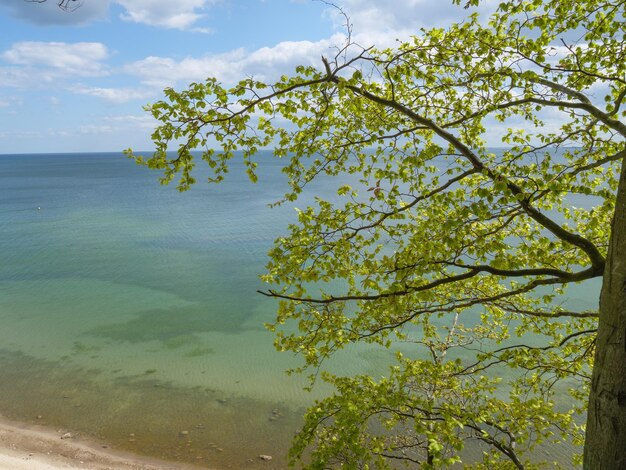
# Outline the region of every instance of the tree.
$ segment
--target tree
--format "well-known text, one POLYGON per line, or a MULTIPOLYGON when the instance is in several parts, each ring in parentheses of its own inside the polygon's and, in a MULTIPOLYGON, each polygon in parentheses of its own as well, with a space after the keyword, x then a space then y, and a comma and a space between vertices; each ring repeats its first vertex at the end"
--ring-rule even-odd
POLYGON ((277 349, 298 352, 315 375, 325 359, 352 342, 375 343, 396 352, 401 341, 415 344, 415 354, 398 354, 386 377, 341 377, 322 372, 321 376, 335 386, 337 393, 310 408, 290 454, 294 463, 305 457, 309 467, 382 468, 404 462, 430 468, 457 462, 467 441, 480 442, 483 460, 475 468, 535 468, 539 463, 532 450, 542 443, 581 445, 586 438, 584 465, 591 469, 623 468, 626 451, 626 292, 626 189, 623 104, 626 91, 624 0, 505 0, 485 25, 475 13, 446 29, 428 29, 391 50, 362 49, 349 41, 332 59, 322 58, 321 68, 298 66, 294 75, 269 85, 248 77, 229 89, 212 77, 183 91, 165 90, 166 99, 148 107, 160 124, 152 136, 157 151, 148 159, 127 152, 139 162, 164 172, 163 183, 178 177, 181 191, 193 184, 194 149, 203 149, 201 157, 214 171, 211 181, 223 180, 230 160, 240 153, 254 182, 257 149, 272 146, 275 156, 284 159, 290 190, 284 200, 293 202, 310 181, 321 176, 338 178, 337 196, 301 210, 289 234, 275 241, 264 280, 272 286, 264 294, 281 299, 274 329, 277 349), (599 310, 579 311, 563 305, 569 287, 604 276, 599 310), (496 126, 508 126, 499 138, 505 149, 488 149, 487 137, 496 126), (582 423, 589 395, 587 433, 582 423), (510 379, 499 377, 504 369, 514 371, 510 379))
MULTIPOLYGON (((66 11, 72 11, 79 7, 82 3, 82 1, 78 0, 57 0, 57 5, 62 9, 66 11)), ((44 3, 48 0, 25 0, 27 1, 37 3, 44 3)))

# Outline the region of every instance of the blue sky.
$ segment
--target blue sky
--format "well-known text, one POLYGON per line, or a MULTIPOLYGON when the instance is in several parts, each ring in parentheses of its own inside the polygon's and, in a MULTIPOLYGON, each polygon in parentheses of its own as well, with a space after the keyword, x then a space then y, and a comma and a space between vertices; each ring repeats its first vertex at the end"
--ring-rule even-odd
MULTIPOLYGON (((289 73, 300 63, 320 65, 320 56, 342 42, 344 29, 336 11, 323 2, 311 0, 83 0, 81 7, 72 12, 61 11, 53 0, 38 4, 22 0, 2 0, 0 6, 0 153, 119 151, 130 146, 137 150, 151 150, 149 136, 155 124, 142 109, 142 105, 159 100, 165 86, 181 87, 213 75, 228 84, 248 74, 268 81, 289 73)), ((354 26, 354 38, 362 45, 392 46, 394 40, 417 33, 420 27, 444 23, 468 13, 464 9, 452 6, 451 0, 342 0, 341 4, 354 26)))

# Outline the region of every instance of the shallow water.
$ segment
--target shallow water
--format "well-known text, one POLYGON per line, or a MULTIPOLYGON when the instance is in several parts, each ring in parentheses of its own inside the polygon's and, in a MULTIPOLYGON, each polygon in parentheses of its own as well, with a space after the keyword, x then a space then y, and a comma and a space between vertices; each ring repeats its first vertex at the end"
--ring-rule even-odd
MULTIPOLYGON (((14 419, 29 420, 74 429, 120 447, 162 457, 237 468, 262 453, 275 455, 274 465, 280 467, 305 405, 326 392, 322 386, 309 393, 302 390, 304 378, 285 375, 285 370, 298 364, 292 356, 276 352, 263 323, 273 320, 275 303, 255 292, 263 286, 259 279, 272 241, 296 217, 292 207, 269 209, 266 205, 279 199, 287 187, 275 160, 261 166, 259 185, 250 184, 236 162, 226 182, 216 187, 200 183, 186 194, 157 184, 157 175, 116 154, 0 156, 0 341, 0 413, 14 419)), ((389 354, 372 354, 372 347, 356 347, 347 359, 334 365, 345 373, 380 369, 389 354)), ((313 190, 326 191, 323 181, 313 190)))
MULTIPOLYGON (((256 459, 259 454, 273 454, 272 466, 279 469, 305 406, 328 391, 319 386, 311 393, 303 392, 304 378, 286 375, 283 371, 298 364, 292 356, 274 351, 273 337, 262 325, 273 319, 275 302, 255 292, 264 287, 259 280, 271 243, 296 217, 292 207, 267 208, 287 189, 278 163, 265 154, 258 185, 249 184, 239 163, 234 163, 226 181, 218 186, 199 183, 190 191, 181 194, 173 187, 158 186, 157 175, 116 154, 0 155, 0 415, 75 430, 114 446, 159 457, 189 461, 220 468, 270 468, 256 459)), ((355 346, 331 365, 344 374, 381 371, 391 355, 372 346, 355 346)), ((309 193, 332 194, 333 183, 317 181, 309 193)), ((594 298, 575 300, 581 308, 593 307, 594 298)))

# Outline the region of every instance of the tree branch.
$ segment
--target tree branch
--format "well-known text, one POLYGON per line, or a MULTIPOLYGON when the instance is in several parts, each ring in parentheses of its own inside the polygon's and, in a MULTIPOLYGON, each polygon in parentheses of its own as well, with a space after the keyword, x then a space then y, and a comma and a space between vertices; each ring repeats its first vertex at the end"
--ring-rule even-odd
MULTIPOLYGON (((599 274, 603 273, 605 260, 595 245, 589 240, 580 235, 568 231, 532 206, 527 196, 518 185, 498 174, 493 170, 486 166, 468 146, 461 142, 458 138, 429 119, 424 117, 398 102, 387 99, 371 93, 363 88, 359 88, 353 85, 344 85, 353 92, 381 105, 395 109, 415 121, 430 128, 440 137, 456 148, 472 165, 478 171, 486 175, 493 181, 503 181, 514 196, 519 197, 521 206, 529 216, 560 239, 580 248, 587 254, 593 266, 599 274)), ((328 80, 338 84, 341 80, 335 76, 329 76, 328 80)), ((624 126, 624 134, 626 137, 626 126, 624 126)))

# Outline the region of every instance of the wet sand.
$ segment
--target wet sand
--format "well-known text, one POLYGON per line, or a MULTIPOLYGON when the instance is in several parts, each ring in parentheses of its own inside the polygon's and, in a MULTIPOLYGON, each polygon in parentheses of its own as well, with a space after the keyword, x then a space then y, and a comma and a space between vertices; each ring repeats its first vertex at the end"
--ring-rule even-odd
POLYGON ((123 452, 110 449, 105 443, 99 443, 85 440, 70 431, 60 429, 55 431, 41 426, 29 425, 13 422, 0 417, 0 470, 47 470, 70 469, 85 469, 102 470, 106 469, 135 470, 197 470, 202 468, 180 463, 175 463, 146 458, 123 452))
MULTIPOLYGON (((304 411, 280 402, 271 403, 227 394, 218 390, 182 387, 160 380, 153 374, 131 377, 111 378, 105 374, 88 374, 70 365, 63 366, 53 361, 43 361, 15 353, 0 350, 0 425, 5 422, 19 429, 44 431, 53 437, 53 442, 79 442, 94 443, 91 447, 110 455, 111 448, 130 457, 137 456, 174 463, 161 468, 184 468, 184 464, 204 468, 223 470, 233 469, 264 470, 287 468, 286 455, 295 431, 299 429, 304 411), (272 461, 262 461, 258 455, 272 455, 272 461), (73 437, 60 439, 68 431, 73 437)), ((29 449, 26 441, 18 442, 16 447, 29 453, 42 454, 29 449)), ((0 438, 0 452, 8 446, 0 438)), ((59 449, 51 449, 49 454, 60 454, 59 449)), ((116 466, 103 468, 129 468, 116 466)))

